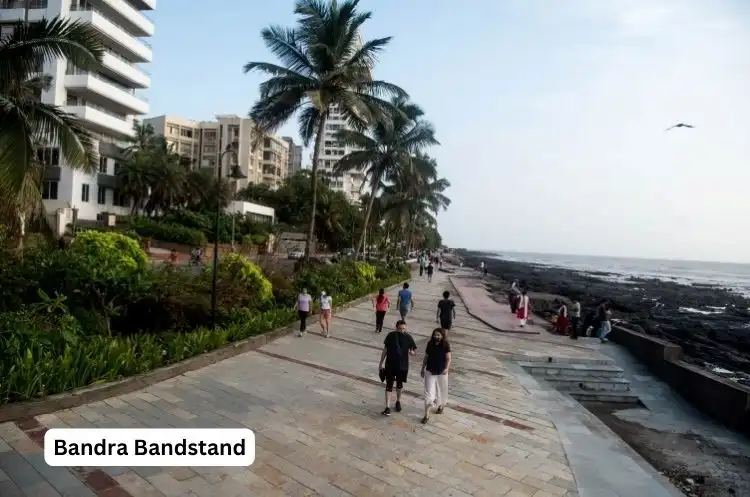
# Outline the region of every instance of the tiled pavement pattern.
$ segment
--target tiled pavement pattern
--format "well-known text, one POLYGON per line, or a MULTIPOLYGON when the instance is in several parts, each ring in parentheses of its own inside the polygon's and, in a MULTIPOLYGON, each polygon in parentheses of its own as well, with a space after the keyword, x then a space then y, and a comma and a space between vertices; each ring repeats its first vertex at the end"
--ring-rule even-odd
MULTIPOLYGON (((558 433, 549 415, 506 364, 510 357, 550 354, 579 357, 597 354, 586 347, 562 346, 546 340, 503 336, 468 315, 462 303, 458 301, 456 328, 448 334, 453 344, 455 368, 451 377, 449 408, 425 426, 420 424, 422 402, 417 357, 406 386, 403 413, 382 418, 383 388, 376 376, 383 336, 374 332, 372 307, 367 302, 333 317, 332 338, 286 336, 262 348, 132 393, 30 420, 0 425, 0 496, 143 497, 182 496, 192 497, 247 496, 440 496, 573 497, 579 494, 558 433), (257 447, 255 464, 248 468, 51 468, 44 463, 41 444, 45 427, 244 427, 255 430, 257 447)), ((421 350, 435 324, 435 306, 441 292, 451 286, 446 276, 440 272, 431 284, 416 279, 412 283, 417 306, 407 322, 421 350)), ((391 311, 386 322, 391 326, 398 317, 391 311)))

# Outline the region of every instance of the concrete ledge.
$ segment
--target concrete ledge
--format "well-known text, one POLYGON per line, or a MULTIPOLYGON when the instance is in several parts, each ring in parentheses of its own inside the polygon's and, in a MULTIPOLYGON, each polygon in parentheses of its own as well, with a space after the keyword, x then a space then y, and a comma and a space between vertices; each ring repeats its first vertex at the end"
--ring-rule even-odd
MULTIPOLYGON (((492 329, 499 332, 520 335, 539 335, 541 332, 526 330, 515 330, 503 329, 490 322, 472 311, 467 301, 471 299, 466 298, 459 286, 454 283, 453 278, 461 278, 461 276, 450 276, 449 278, 449 282, 458 296, 463 302, 467 312, 470 316, 486 325, 492 329)), ((532 313, 528 320, 527 324, 534 325, 534 314, 532 313)))
POLYGON ((647 366, 660 378, 698 409, 731 428, 750 435, 750 388, 726 379, 683 361, 683 352, 680 346, 670 342, 620 327, 614 327, 609 337, 615 342, 623 346, 647 366))
MULTIPOLYGON (((57 394, 38 400, 0 405, 0 423, 37 416, 75 407, 135 391, 188 372, 193 371, 241 354, 258 349, 279 338, 294 332, 298 321, 294 321, 290 324, 253 337, 226 345, 218 349, 136 376, 129 377, 108 383, 84 387, 68 392, 57 394)), ((335 313, 371 300, 369 295, 333 308, 335 313)))

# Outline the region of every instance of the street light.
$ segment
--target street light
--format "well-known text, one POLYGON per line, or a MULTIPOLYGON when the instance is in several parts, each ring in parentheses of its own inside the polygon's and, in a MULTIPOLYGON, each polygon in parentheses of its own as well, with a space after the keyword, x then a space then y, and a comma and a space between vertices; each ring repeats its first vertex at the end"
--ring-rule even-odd
MULTIPOLYGON (((215 236, 213 260, 212 295, 212 329, 215 330, 217 323, 217 286, 220 228, 220 217, 222 208, 221 201, 221 192, 223 175, 222 172, 222 164, 225 155, 230 154, 234 157, 236 163, 237 156, 236 149, 229 144, 224 151, 220 154, 217 169, 217 207, 215 221, 215 236)), ((247 178, 242 172, 238 165, 234 163, 231 167, 228 177, 236 180, 247 178)))

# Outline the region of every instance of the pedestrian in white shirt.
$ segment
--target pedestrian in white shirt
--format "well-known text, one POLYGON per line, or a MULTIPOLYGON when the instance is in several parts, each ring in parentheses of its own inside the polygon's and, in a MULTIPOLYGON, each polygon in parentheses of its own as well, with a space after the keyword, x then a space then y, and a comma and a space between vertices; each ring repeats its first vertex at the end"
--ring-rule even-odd
POLYGON ((330 336, 330 326, 332 318, 332 297, 326 294, 326 292, 322 292, 320 299, 320 324, 322 331, 322 335, 326 337, 326 338, 330 336))

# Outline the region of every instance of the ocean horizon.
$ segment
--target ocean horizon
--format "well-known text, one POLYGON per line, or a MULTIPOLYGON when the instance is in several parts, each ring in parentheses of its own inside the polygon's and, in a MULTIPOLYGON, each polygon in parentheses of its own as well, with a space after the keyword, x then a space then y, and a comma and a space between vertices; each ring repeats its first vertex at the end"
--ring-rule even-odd
POLYGON ((708 285, 727 288, 750 298, 750 264, 727 262, 717 262, 638 258, 539 253, 491 250, 485 252, 492 254, 497 259, 571 269, 591 273, 608 273, 599 277, 626 282, 631 277, 655 279, 689 285, 708 285))

